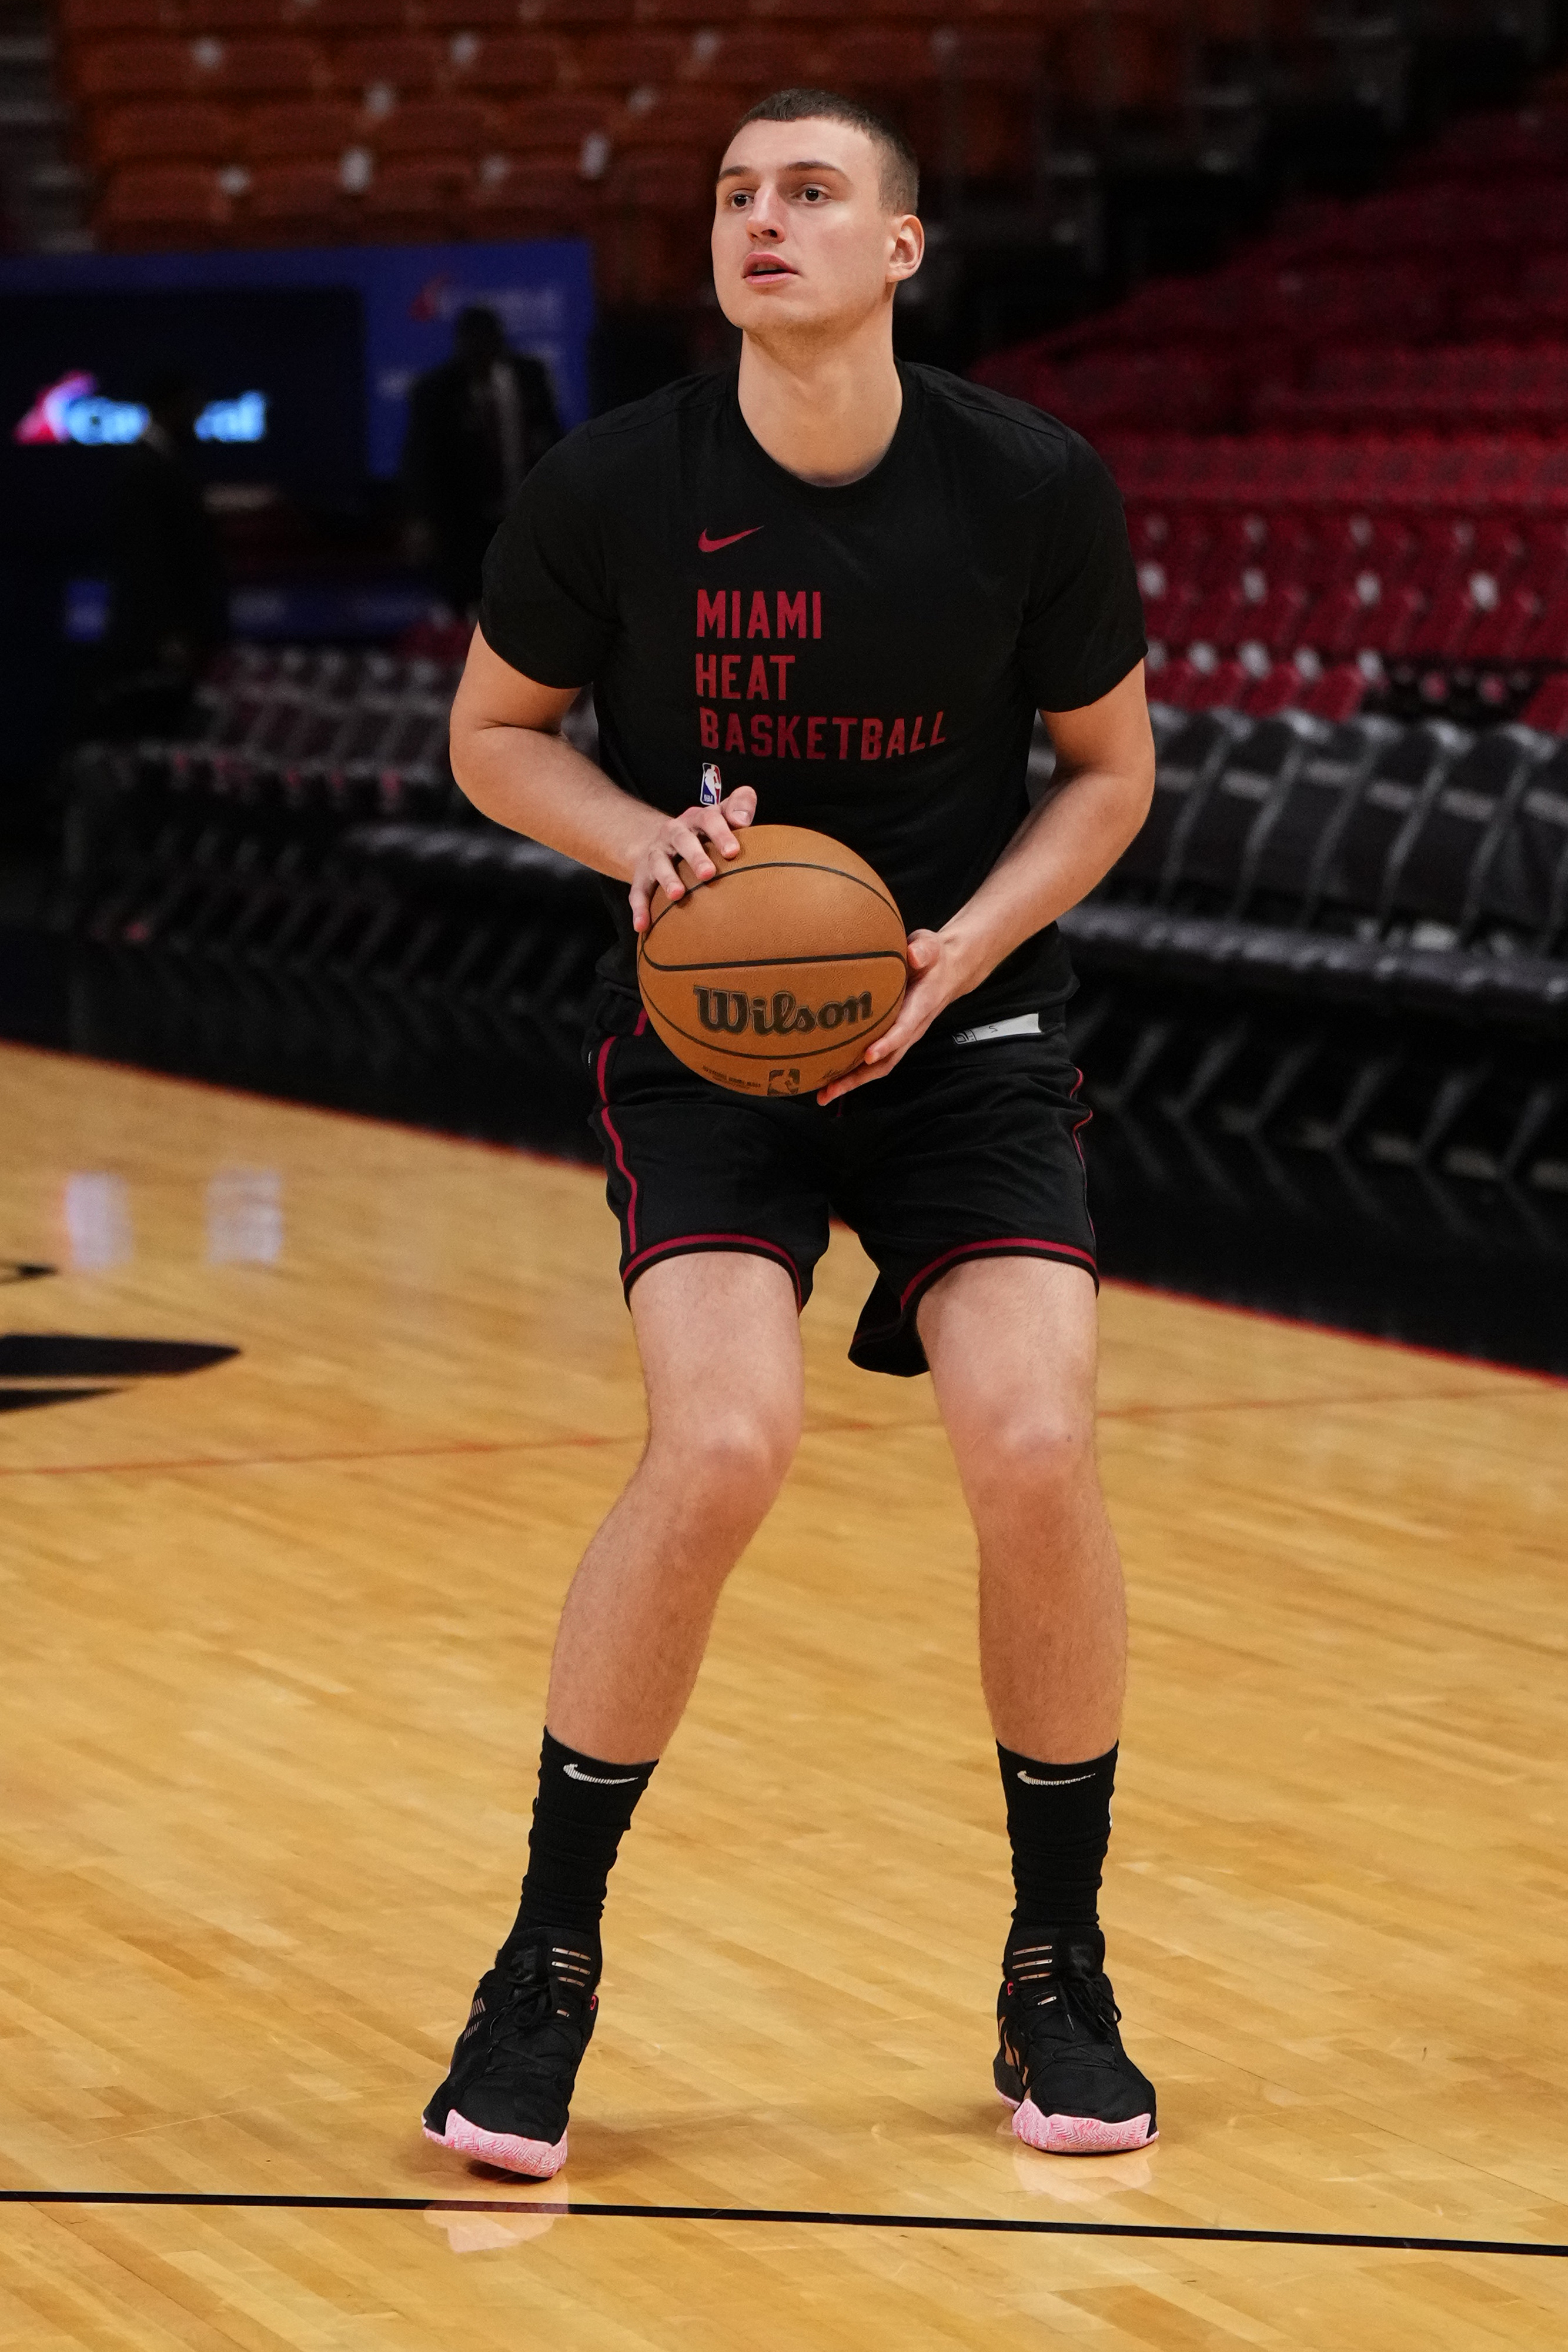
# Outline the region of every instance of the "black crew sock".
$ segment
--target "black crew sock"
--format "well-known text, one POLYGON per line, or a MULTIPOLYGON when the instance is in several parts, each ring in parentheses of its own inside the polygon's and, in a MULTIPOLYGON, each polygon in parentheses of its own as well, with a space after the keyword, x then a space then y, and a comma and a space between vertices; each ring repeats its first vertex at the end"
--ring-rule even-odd
POLYGON ((609 1762, 578 1752, 555 1740, 547 1729, 543 1736, 538 1795, 534 1803, 528 1860, 517 1917, 497 1958, 535 1937, 541 1929, 570 1930, 597 1949, 609 1875, 622 1838, 658 1760, 633 1765, 609 1762))
POLYGON ((1097 1926, 1097 1895, 1111 1831, 1111 1802, 1118 1749, 1083 1763, 1058 1764, 1037 1761, 997 1744, 1004 1788, 1015 1890, 1013 1929, 1097 1926))

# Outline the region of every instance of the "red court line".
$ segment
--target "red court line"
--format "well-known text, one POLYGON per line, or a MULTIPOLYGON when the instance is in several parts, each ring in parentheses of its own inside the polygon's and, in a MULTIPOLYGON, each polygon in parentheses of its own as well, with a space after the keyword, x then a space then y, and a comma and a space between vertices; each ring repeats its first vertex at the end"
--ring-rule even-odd
MULTIPOLYGON (((579 1433, 546 1437, 497 1441, 455 1440, 440 1444, 335 1450, 311 1454, 194 1457, 56 1464, 0 1465, 0 1479, 327 1465, 548 1451, 562 1448, 592 1449, 643 1443, 641 1432, 626 1433, 579 1433)), ((1265 1411, 1339 1412, 1367 1406, 1472 1401, 1496 1397, 1494 1390, 1478 1389, 1337 1396, 1226 1399, 1168 1404, 1136 1404, 1102 1410, 1101 1420, 1174 1418, 1187 1414, 1265 1411)), ((887 1422, 852 1420, 809 1423, 803 1437, 925 1431, 940 1426, 936 1419, 887 1422)))

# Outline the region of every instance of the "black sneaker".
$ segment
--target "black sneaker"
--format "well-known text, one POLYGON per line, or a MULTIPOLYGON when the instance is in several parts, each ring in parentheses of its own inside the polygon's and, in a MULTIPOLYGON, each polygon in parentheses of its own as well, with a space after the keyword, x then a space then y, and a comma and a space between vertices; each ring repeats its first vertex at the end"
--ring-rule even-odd
POLYGON ((999 2095, 1014 2109, 1013 2132, 1029 2146, 1050 2152, 1086 2154, 1136 2149, 1156 2137, 1155 2096, 1153 2086, 1125 2054, 1118 2030, 1119 2011, 1103 1969, 1104 1938, 1099 1928, 1079 1927, 1055 1931, 1015 1931, 1004 1957, 1004 1981, 997 2003, 999 2043, 993 2076, 999 2095))
POLYGON ((477 1986, 467 2021, 456 2042, 448 2075, 423 2112, 425 2137, 465 2155, 534 2179, 549 2179, 560 2169, 568 2156, 568 2111, 575 2077, 596 2021, 599 1954, 591 1946, 546 1932, 518 1949, 502 1952, 477 1986))

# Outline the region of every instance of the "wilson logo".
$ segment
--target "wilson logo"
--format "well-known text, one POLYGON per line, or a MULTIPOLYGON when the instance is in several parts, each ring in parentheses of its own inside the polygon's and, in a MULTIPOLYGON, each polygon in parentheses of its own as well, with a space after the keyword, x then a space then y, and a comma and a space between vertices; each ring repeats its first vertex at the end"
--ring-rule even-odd
POLYGON ((740 1035, 748 1030, 763 1037, 806 1034, 820 1029, 831 1031, 841 1025, 856 1025, 873 1019, 873 998, 870 990, 842 1000, 831 1000, 815 1007, 800 1004, 789 990, 777 991, 770 998, 747 996, 742 992, 694 987, 702 1028, 713 1033, 740 1035))

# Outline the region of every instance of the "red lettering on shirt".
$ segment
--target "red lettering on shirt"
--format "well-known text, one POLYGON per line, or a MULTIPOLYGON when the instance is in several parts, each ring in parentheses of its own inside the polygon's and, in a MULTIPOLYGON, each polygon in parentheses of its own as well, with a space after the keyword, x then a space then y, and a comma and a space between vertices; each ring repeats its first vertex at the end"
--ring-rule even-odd
POLYGON ((806 756, 808 760, 822 760, 827 756, 819 747, 822 730, 827 722, 825 719, 813 716, 807 719, 807 744, 806 756))
POLYGON ((936 717, 928 748, 934 748, 945 740, 942 731, 943 712, 939 710, 936 717))
POLYGON ((703 747, 716 750, 719 744, 719 733, 718 716, 716 710, 704 706, 699 711, 700 735, 703 747))
POLYGON ((747 692, 747 699, 759 698, 768 699, 770 692, 766 657, 755 654, 751 658, 747 692))
POLYGON ((922 741, 921 732, 924 722, 922 715, 916 715, 914 723, 909 744, 910 752, 913 753, 922 748, 925 748, 922 741))
POLYGON ((821 618, 822 599, 821 591, 813 591, 811 597, 812 623, 812 635, 814 639, 821 639, 822 634, 821 618))
POLYGON ((799 723, 798 716, 792 715, 787 718, 781 715, 776 719, 775 736, 775 756, 781 758, 787 755, 800 759, 800 748, 795 730, 799 723))
POLYGON ((751 714, 750 722, 751 750, 753 756, 766 758, 772 757, 772 722, 769 715, 764 713, 751 714))
POLYGON ((731 592, 731 625, 730 634, 737 640, 741 635, 740 614, 741 592, 737 588, 731 592))
POLYGON ((739 699, 738 671, 741 656, 737 654, 727 654, 721 657, 722 681, 722 698, 727 699, 739 699))
POLYGON ((705 635, 710 626, 716 635, 721 638, 726 635, 726 592, 722 590, 710 593, 699 588, 697 592, 697 611, 696 632, 699 638, 705 635))
POLYGON ((731 751, 744 752, 746 746, 739 715, 733 712, 727 715, 724 749, 727 752, 731 751))
POLYGON ((765 592, 758 590, 752 593, 747 632, 747 639, 759 635, 766 638, 771 635, 765 592))
POLYGON ((862 761, 874 761, 882 755, 883 722, 878 718, 867 718, 862 720, 862 737, 860 753, 862 761))
POLYGON ((778 698, 781 701, 787 699, 788 687, 788 671, 798 657, 794 656, 768 656, 775 670, 778 681, 778 698))
POLYGON ((889 758, 904 755, 906 747, 904 719, 900 717, 892 722, 887 738, 884 757, 889 758))
POLYGON ((848 745, 849 737, 857 722, 853 717, 844 718, 835 716, 831 722, 840 730, 840 740, 838 756, 841 761, 849 757, 848 745))
POLYGON ((696 656, 695 659, 696 692, 699 698, 714 698, 716 694, 717 656, 696 656))
POLYGON ((801 591, 792 598, 787 597, 784 592, 779 591, 777 597, 777 633, 781 639, 792 631, 803 640, 807 635, 806 614, 806 592, 801 591))

